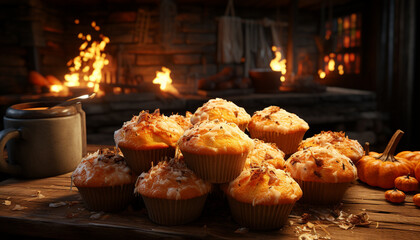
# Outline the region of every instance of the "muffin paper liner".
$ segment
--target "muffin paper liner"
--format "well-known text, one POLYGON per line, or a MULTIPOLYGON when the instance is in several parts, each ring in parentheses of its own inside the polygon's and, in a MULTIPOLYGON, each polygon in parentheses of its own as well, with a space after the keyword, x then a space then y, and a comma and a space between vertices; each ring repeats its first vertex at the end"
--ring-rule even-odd
POLYGON ((337 203, 341 201, 346 191, 350 185, 350 183, 325 183, 317 182, 303 181, 296 178, 296 181, 300 186, 303 192, 303 195, 299 202, 313 204, 333 204, 337 203))
POLYGON ((241 123, 237 124, 240 129, 245 132, 246 129, 248 125, 248 122, 244 122, 246 123, 241 123))
POLYGON ((165 157, 172 158, 175 156, 175 149, 171 147, 164 148, 160 149, 144 150, 135 150, 127 148, 121 147, 120 148, 124 155, 126 161, 129 166, 135 174, 139 175, 144 172, 147 172, 151 167, 153 161, 153 165, 157 165, 158 162, 165 160, 165 157))
POLYGON ((263 142, 268 142, 275 143, 279 149, 283 151, 286 155, 296 152, 299 144, 302 140, 306 131, 299 131, 294 133, 288 134, 283 134, 275 132, 261 131, 256 130, 252 129, 249 129, 250 134, 252 138, 256 138, 265 141, 263 142))
POLYGON ((77 187, 88 209, 96 211, 116 211, 123 210, 131 203, 134 198, 134 193, 133 195, 134 187, 134 183, 130 184, 120 185, 115 186, 95 187, 77 187))
POLYGON ((228 195, 228 200, 232 216, 234 220, 243 226, 251 229, 262 230, 277 229, 281 227, 285 224, 292 209, 295 203, 288 204, 266 205, 257 205, 253 206, 249 203, 240 202, 229 196, 228 195))
POLYGON ((183 151, 184 160, 188 167, 192 170, 199 176, 203 179, 209 182, 214 183, 225 183, 229 182, 237 177, 242 172, 245 162, 247 155, 245 154, 230 154, 208 155, 202 155, 190 153, 183 151))
POLYGON ((156 223, 163 225, 179 225, 187 223, 192 221, 196 219, 200 216, 204 206, 207 197, 207 193, 205 195, 190 199, 182 200, 175 200, 167 199, 153 198, 142 196, 144 202, 149 216, 150 220, 156 223))

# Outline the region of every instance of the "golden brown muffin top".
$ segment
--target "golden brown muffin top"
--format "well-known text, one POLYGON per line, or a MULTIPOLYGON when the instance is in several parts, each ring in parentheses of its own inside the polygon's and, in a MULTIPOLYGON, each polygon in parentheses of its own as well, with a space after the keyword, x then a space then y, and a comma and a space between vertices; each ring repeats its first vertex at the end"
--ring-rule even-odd
POLYGON ((250 121, 251 117, 245 110, 244 108, 238 106, 232 102, 221 98, 214 98, 216 99, 211 99, 202 106, 197 109, 191 118, 191 123, 194 124, 207 120, 216 120, 214 119, 224 120, 227 122, 231 122, 237 124, 237 125, 247 123, 250 121))
POLYGON ((285 154, 273 143, 265 143, 264 141, 257 139, 253 139, 254 143, 254 148, 250 152, 247 157, 244 168, 251 168, 258 167, 264 164, 269 164, 278 169, 283 169, 285 162, 284 158, 285 154))
POLYGON ((274 168, 270 166, 264 166, 259 168, 252 168, 243 170, 240 175, 226 186, 225 184, 222 188, 226 194, 240 202, 249 203, 253 205, 266 205, 289 204, 294 203, 302 197, 302 191, 298 184, 289 174, 282 170, 274 168))
POLYGON ((344 132, 335 132, 329 131, 325 132, 323 131, 319 134, 317 134, 310 138, 306 139, 300 143, 298 150, 301 150, 313 146, 327 147, 328 148, 332 147, 342 154, 350 158, 354 162, 358 161, 364 154, 363 148, 357 140, 350 139, 346 136, 344 132))
POLYGON ((89 154, 84 158, 81 161, 72 174, 72 180, 75 185, 79 187, 96 187, 113 186, 134 183, 136 179, 136 175, 131 170, 126 163, 123 156, 118 152, 107 149, 98 149, 95 153, 89 154))
POLYGON ((299 179, 304 181, 334 183, 338 183, 351 182, 357 178, 357 169, 351 160, 334 149, 330 149, 321 147, 309 147, 309 148, 296 152, 287 159, 285 166, 285 171, 290 172, 292 177, 295 179, 299 179))
POLYGON ((162 161, 148 171, 141 174, 138 178, 136 183, 134 192, 151 198, 155 198, 177 200, 181 200, 189 199, 201 196, 210 192, 211 188, 211 184, 198 177, 192 170, 188 169, 182 160, 172 159, 169 161, 162 161))
POLYGON ((186 115, 185 116, 177 114, 173 114, 169 116, 169 118, 174 120, 185 130, 189 129, 188 128, 192 127, 192 125, 190 121, 190 119, 192 115, 192 113, 188 111, 186 111, 186 115))
POLYGON ((178 145, 181 151, 185 151, 190 153, 203 154, 248 154, 251 149, 253 148, 254 144, 251 138, 241 130, 239 128, 236 124, 217 120, 213 120, 211 121, 207 121, 201 122, 186 130, 179 140, 178 145))
POLYGON ((269 106, 260 111, 256 111, 252 117, 247 129, 252 129, 262 131, 266 131, 277 132, 283 134, 287 134, 302 131, 307 131, 309 128, 308 124, 302 119, 295 114, 286 111, 277 106, 269 106))
POLYGON ((138 116, 134 116, 131 120, 124 123, 121 129, 115 131, 114 138, 116 145, 120 147, 126 147, 134 149, 149 149, 164 148, 169 146, 174 147, 179 138, 185 130, 174 120, 160 113, 158 108, 155 112, 151 114, 146 111, 142 111, 138 116))

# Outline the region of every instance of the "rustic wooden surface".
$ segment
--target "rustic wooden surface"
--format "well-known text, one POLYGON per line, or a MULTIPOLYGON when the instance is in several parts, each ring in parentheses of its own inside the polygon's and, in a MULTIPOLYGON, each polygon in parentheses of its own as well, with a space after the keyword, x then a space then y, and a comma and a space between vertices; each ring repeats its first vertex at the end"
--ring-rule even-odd
MULTIPOLYGON (((236 223, 231 218, 227 204, 223 199, 216 196, 208 200, 201 217, 192 223, 180 226, 160 226, 148 220, 146 212, 140 200, 128 207, 125 211, 116 213, 103 213, 97 214, 86 209, 76 187, 71 188, 70 173, 58 176, 42 179, 28 180, 11 178, 0 182, 0 232, 9 236, 20 235, 38 238, 76 239, 99 238, 126 238, 130 237, 143 238, 199 238, 242 239, 247 238, 270 239, 298 239, 297 229, 307 225, 299 223, 301 213, 306 212, 314 214, 316 212, 329 212, 334 206, 327 206, 323 207, 297 204, 289 218, 294 224, 289 223, 281 229, 273 231, 248 231, 243 229, 236 223), (50 207, 50 203, 63 202, 67 204, 59 207, 50 207), (16 210, 16 205, 20 205, 24 209, 16 210), (9 200, 11 205, 6 205, 9 200)), ((367 226, 357 226, 352 229, 345 230, 340 228, 335 224, 325 224, 325 232, 320 228, 315 228, 321 236, 326 236, 332 239, 420 239, 420 208, 415 207, 412 201, 413 194, 408 195, 405 203, 401 205, 394 205, 384 201, 384 190, 369 187, 359 182, 354 182, 347 192, 340 209, 346 213, 357 214, 364 211, 369 215, 371 223, 367 226)), ((89 150, 93 151, 98 146, 90 146, 89 150)), ((312 224, 318 222, 310 220, 312 224)))

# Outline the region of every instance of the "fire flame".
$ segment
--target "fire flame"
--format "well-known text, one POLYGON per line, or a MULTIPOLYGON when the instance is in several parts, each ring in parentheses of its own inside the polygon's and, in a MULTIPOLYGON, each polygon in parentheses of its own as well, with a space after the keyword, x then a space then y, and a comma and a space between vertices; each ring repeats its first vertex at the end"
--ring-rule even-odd
POLYGON ((50 92, 55 93, 59 93, 64 90, 64 89, 63 85, 51 85, 50 88, 50 92))
POLYGON ((156 76, 154 80, 153 81, 154 84, 160 84, 160 89, 164 92, 169 93, 175 96, 179 96, 179 92, 178 91, 172 84, 172 80, 170 76, 171 70, 165 67, 162 67, 162 71, 156 71, 156 76))
POLYGON ((156 77, 153 81, 154 84, 160 84, 160 89, 164 91, 165 91, 172 82, 172 80, 170 76, 171 70, 165 67, 162 67, 162 72, 158 71, 156 71, 156 77))
MULTIPOLYGON (((280 51, 280 48, 275 46, 272 46, 272 50, 275 54, 275 58, 271 60, 270 65, 271 69, 274 71, 280 71, 284 76, 286 73, 286 59, 282 59, 282 55, 280 51)), ((284 81, 285 79, 283 75, 281 81, 284 81)))
MULTIPOLYGON (((65 80, 65 85, 69 87, 86 86, 93 89, 94 92, 99 92, 99 84, 102 78, 102 71, 103 67, 109 64, 109 60, 106 58, 106 54, 103 52, 106 46, 111 40, 107 37, 100 34, 101 41, 92 41, 92 36, 89 34, 85 35, 79 32, 78 37, 79 39, 86 40, 79 46, 79 56, 77 56, 68 62, 67 65, 69 67, 70 73, 64 76, 65 80)), ((100 29, 95 22, 92 22, 91 25, 95 30, 99 31, 100 29)))

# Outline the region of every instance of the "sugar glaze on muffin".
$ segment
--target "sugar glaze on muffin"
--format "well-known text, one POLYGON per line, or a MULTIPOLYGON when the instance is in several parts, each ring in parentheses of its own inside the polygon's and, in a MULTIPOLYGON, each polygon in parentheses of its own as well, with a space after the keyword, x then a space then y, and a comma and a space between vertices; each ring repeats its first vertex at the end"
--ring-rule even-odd
POLYGON ((358 161, 364 154, 363 148, 357 140, 350 139, 346 136, 344 132, 335 132, 329 131, 325 132, 323 131, 319 134, 317 134, 310 138, 303 140, 300 144, 298 150, 301 150, 313 146, 325 147, 329 148, 331 147, 335 149, 342 154, 350 158, 354 162, 358 161))
POLYGON ((230 196, 238 201, 255 205, 267 205, 286 204, 295 203, 302 195, 302 191, 297 183, 289 174, 282 170, 274 168, 270 166, 262 166, 264 167, 245 169, 235 180, 231 181, 225 191, 230 196))
POLYGON ((176 121, 160 113, 159 108, 153 113, 151 114, 146 111, 142 111, 138 116, 134 116, 131 120, 124 123, 121 129, 117 130, 114 135, 115 142, 117 146, 126 147, 133 149, 152 149, 168 147, 175 147, 179 137, 183 134, 184 130, 176 121))
POLYGON ((178 143, 181 151, 186 151, 191 153, 204 154, 238 154, 247 153, 253 148, 254 144, 253 141, 242 131, 239 128, 236 124, 217 120, 205 121, 195 125, 191 128, 185 131, 178 143))
POLYGON ((305 131, 309 129, 308 124, 302 119, 295 114, 287 111, 277 106, 270 106, 260 111, 255 112, 255 113, 252 117, 249 127, 266 131, 275 131, 280 133, 285 134, 297 131, 305 130, 305 131))
POLYGON ((245 168, 254 167, 258 167, 265 164, 269 164, 275 168, 279 169, 283 169, 285 162, 284 158, 285 154, 273 143, 265 143, 264 141, 257 139, 253 139, 254 143, 254 148, 250 152, 247 157, 245 165, 245 168))
POLYGON ((196 175, 192 170, 188 169, 183 161, 175 159, 171 159, 170 161, 163 161, 149 170, 149 172, 142 173, 138 178, 136 183, 135 192, 148 197, 154 198, 171 199, 173 200, 188 199, 204 195, 210 192, 211 188, 211 184, 200 179, 196 175))
POLYGON ((84 158, 82 160, 78 166, 72 174, 72 180, 75 185, 78 186, 94 187, 111 186, 134 183, 136 178, 124 160, 123 156, 116 152, 108 149, 98 149, 95 153, 89 154, 84 158))
POLYGON ((330 149, 321 147, 311 147, 299 151, 290 156, 285 165, 285 169, 290 172, 292 177, 303 181, 335 183, 346 182, 351 182, 357 178, 357 170, 354 164, 351 160, 334 149, 330 149))
POLYGON ((251 118, 251 116, 246 112, 244 108, 238 106, 232 102, 221 98, 214 98, 216 99, 211 99, 202 106, 197 109, 191 118, 191 123, 194 124, 207 120, 213 120, 217 119, 226 121, 227 122, 231 122, 236 124, 243 130, 245 129, 251 118))

